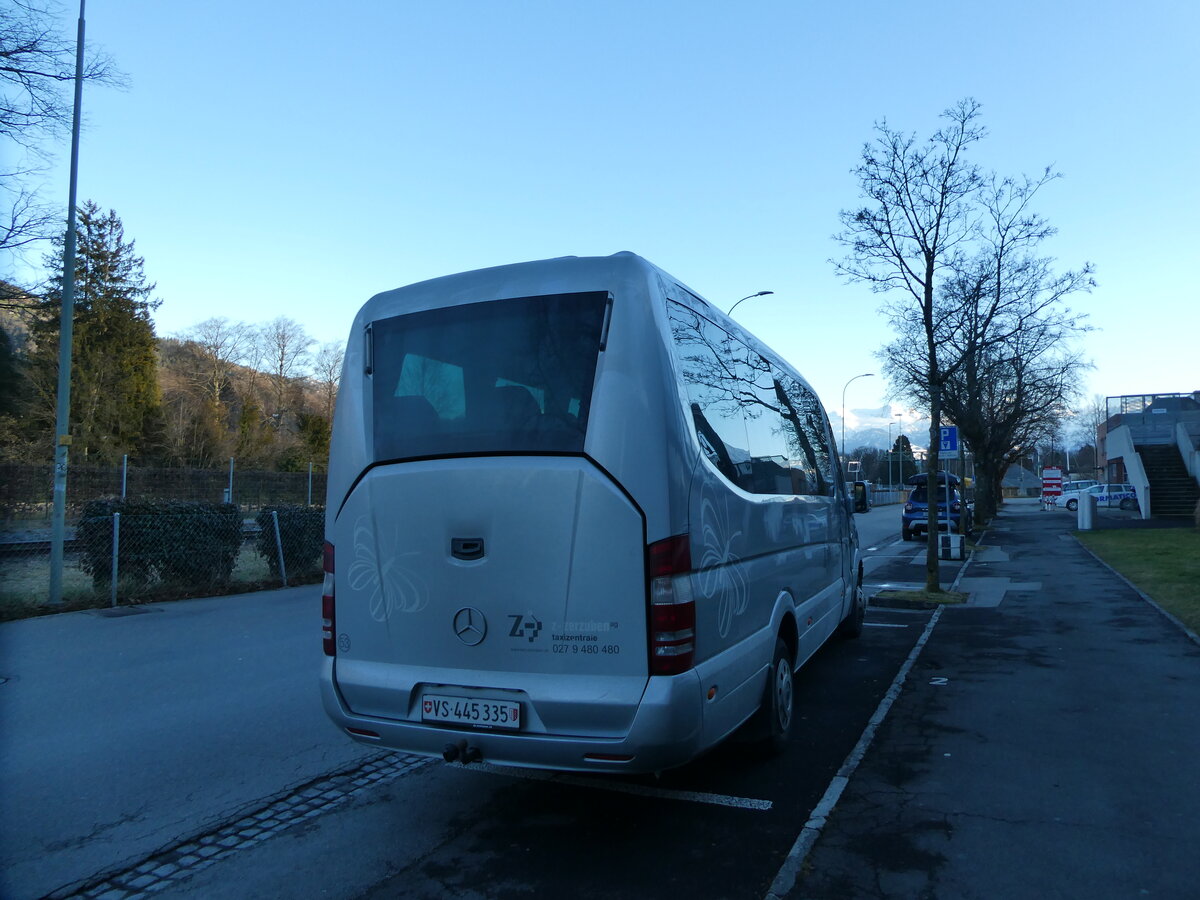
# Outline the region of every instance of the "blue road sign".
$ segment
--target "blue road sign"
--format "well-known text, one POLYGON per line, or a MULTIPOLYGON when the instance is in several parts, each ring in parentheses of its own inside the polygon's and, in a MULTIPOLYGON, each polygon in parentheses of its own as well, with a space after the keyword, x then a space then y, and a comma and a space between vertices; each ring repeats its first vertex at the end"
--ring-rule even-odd
POLYGON ((958 430, 956 426, 940 426, 939 455, 944 458, 956 458, 959 450, 958 430))

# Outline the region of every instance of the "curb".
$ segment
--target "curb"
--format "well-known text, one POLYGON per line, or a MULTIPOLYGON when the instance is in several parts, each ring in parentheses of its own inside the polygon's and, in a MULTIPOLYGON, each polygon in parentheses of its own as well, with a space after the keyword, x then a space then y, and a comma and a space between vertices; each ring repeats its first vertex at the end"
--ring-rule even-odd
MULTIPOLYGON (((923 650, 946 607, 961 604, 932 604, 933 613, 920 636, 873 714, 859 740, 844 761, 794 842, 775 878, 764 896, 764 900, 785 900, 794 888, 809 854, 820 837, 842 794, 873 742, 878 729, 886 718, 894 702, 901 696, 910 671, 923 650)), ((972 562, 975 551, 974 547, 965 560, 951 587, 955 591, 962 576, 972 562)), ((975 546, 981 544, 987 532, 985 528, 975 546)))
POLYGON ((411 754, 382 751, 346 767, 316 777, 293 788, 282 792, 219 824, 203 828, 199 833, 176 840, 131 863, 126 862, 50 892, 45 900, 139 900, 185 879, 235 852, 266 840, 299 823, 325 813, 357 796, 372 786, 399 778, 432 763, 432 759, 411 754))
POLYGON ((881 595, 873 595, 869 600, 869 607, 875 609, 894 609, 928 611, 946 605, 962 605, 960 604, 942 604, 931 601, 912 600, 897 598, 888 598, 881 595))
POLYGON ((795 887, 807 858, 823 831, 841 796, 873 742, 876 734, 894 703, 901 695, 910 672, 929 639, 942 613, 940 608, 935 611, 868 722, 857 743, 843 762, 797 837, 778 872, 762 900, 786 900, 795 887))

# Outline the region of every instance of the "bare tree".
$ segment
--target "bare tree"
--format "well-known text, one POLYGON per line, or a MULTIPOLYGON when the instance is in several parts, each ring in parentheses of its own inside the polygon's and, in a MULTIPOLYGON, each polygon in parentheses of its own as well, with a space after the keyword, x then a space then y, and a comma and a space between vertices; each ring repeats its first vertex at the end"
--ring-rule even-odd
MULTIPOLYGON (((849 251, 842 260, 833 262, 838 272, 852 281, 865 282, 875 291, 899 295, 885 304, 885 312, 900 329, 915 320, 920 324, 921 352, 913 357, 911 374, 925 386, 930 415, 928 467, 931 483, 939 465, 938 453, 942 411, 941 391, 954 366, 939 353, 948 336, 936 303, 939 281, 944 273, 958 270, 976 229, 977 213, 972 202, 983 183, 978 168, 964 158, 967 150, 986 135, 978 121, 980 104, 966 98, 941 114, 946 124, 925 141, 890 128, 885 121, 876 125, 876 140, 863 146, 861 162, 854 170, 866 205, 840 213, 843 230, 834 237, 849 251)), ((937 541, 930 539, 926 561, 926 590, 940 593, 937 541)), ((937 506, 929 503, 929 535, 937 535, 937 506)))
POLYGON ((1083 407, 1076 410, 1076 419, 1079 429, 1076 438, 1083 443, 1097 446, 1100 427, 1107 421, 1108 415, 1106 399, 1102 394, 1094 394, 1091 399, 1083 407))
POLYGON ((0 193, 5 199, 0 205, 0 222, 0 251, 6 251, 15 255, 36 242, 50 238, 59 223, 60 218, 57 208, 42 202, 37 191, 26 183, 25 176, 33 174, 32 170, 6 166, 0 173, 0 193))
POLYGON ((313 377, 319 388, 322 402, 322 413, 327 421, 332 421, 335 404, 344 362, 344 343, 339 341, 322 343, 313 357, 313 377))
POLYGON ((220 409, 228 399, 226 392, 230 384, 235 366, 242 364, 253 340, 253 330, 244 323, 231 321, 223 317, 214 317, 200 322, 180 335, 181 339, 195 346, 199 356, 199 363, 194 375, 195 383, 215 409, 220 409))
MULTIPOLYGON (((937 301, 941 359, 946 374, 942 394, 942 410, 959 426, 960 436, 974 451, 978 483, 976 517, 981 524, 994 515, 1000 500, 1000 482, 1007 467, 1035 443, 1054 439, 1077 392, 1080 373, 1088 366, 1071 348, 1072 339, 1090 329, 1085 318, 1063 304, 1069 294, 1092 289, 1092 265, 1056 274, 1051 259, 1035 255, 1039 244, 1056 231, 1030 207, 1037 192, 1059 176, 1047 168, 1039 179, 989 178, 978 196, 977 253, 959 260, 959 268, 943 281, 937 301)), ((907 333, 880 353, 890 378, 905 393, 927 403, 929 394, 922 365, 914 360, 911 348, 921 329, 909 321, 907 333)))
POLYGON ((306 373, 305 366, 310 355, 308 349, 314 342, 300 323, 285 317, 279 317, 265 325, 259 333, 262 351, 262 360, 267 370, 272 389, 273 408, 269 414, 277 426, 282 425, 287 414, 294 411, 286 398, 296 379, 306 373))
MULTIPOLYGON (((0 215, 0 250, 18 251, 35 242, 53 237, 63 218, 61 206, 44 203, 36 186, 49 155, 45 144, 69 132, 73 107, 70 86, 74 79, 76 46, 73 33, 61 33, 57 4, 43 0, 8 0, 0 6, 0 143, 10 144, 16 151, 0 154, 6 161, 0 174, 0 193, 4 194, 6 212, 0 215)), ((120 86, 124 80, 107 56, 91 53, 85 61, 82 77, 85 81, 120 86)))

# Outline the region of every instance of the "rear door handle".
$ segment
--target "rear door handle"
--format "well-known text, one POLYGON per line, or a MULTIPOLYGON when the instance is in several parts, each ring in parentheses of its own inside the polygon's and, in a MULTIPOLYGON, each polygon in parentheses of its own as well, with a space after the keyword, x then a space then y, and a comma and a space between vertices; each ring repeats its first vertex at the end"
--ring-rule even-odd
POLYGON ((481 559, 484 555, 484 542, 482 538, 451 538, 451 555, 457 559, 467 561, 481 559))

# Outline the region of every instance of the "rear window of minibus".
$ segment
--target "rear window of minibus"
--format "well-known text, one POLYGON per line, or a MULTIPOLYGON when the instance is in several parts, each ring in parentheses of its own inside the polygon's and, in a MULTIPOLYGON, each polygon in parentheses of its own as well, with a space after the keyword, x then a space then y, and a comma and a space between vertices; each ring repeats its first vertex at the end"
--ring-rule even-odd
POLYGON ((386 460, 507 453, 582 453, 608 295, 601 291, 524 297, 457 305, 378 320, 371 324, 372 396, 375 460, 386 460))

